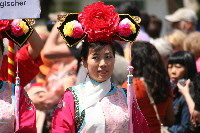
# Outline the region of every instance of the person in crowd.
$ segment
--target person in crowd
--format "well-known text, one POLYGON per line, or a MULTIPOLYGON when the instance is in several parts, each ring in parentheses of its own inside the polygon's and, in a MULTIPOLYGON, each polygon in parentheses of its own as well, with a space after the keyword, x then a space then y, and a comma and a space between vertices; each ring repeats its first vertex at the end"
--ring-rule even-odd
POLYGON ((200 126, 199 124, 200 122, 200 83, 199 85, 200 79, 200 73, 197 73, 194 79, 194 85, 195 91, 194 104, 195 102, 194 110, 192 114, 192 121, 194 124, 194 125, 198 126, 196 125, 200 126))
POLYGON ((185 98, 190 112, 191 118, 192 125, 191 123, 190 126, 190 127, 187 132, 190 133, 198 133, 200 130, 200 101, 199 103, 200 99, 200 86, 199 82, 200 78, 200 73, 197 73, 194 78, 193 80, 194 90, 194 96, 193 98, 190 92, 191 90, 190 91, 191 83, 189 78, 185 83, 185 84, 178 83, 177 85, 179 90, 181 93, 185 98))
MULTIPOLYGON (((170 126, 172 125, 174 121, 173 106, 173 101, 171 92, 170 81, 169 77, 163 63, 161 58, 158 52, 154 46, 148 42, 143 42, 137 41, 132 45, 131 52, 131 58, 132 56, 131 64, 134 68, 133 73, 134 79, 133 77, 134 89, 138 103, 139 106, 146 119, 151 133, 160 133, 160 124, 156 116, 156 113, 148 97, 146 89, 148 89, 152 96, 154 100, 160 117, 162 122, 165 126, 170 126)), ((127 82, 125 82, 122 87, 126 89, 127 83, 127 82)))
POLYGON ((180 8, 176 10, 173 14, 166 15, 165 18, 166 20, 170 22, 172 30, 177 29, 182 31, 186 33, 186 34, 196 30, 196 27, 198 19, 196 14, 195 11, 189 8, 188 8, 182 7, 184 8, 180 8))
MULTIPOLYGON (((111 46, 113 44, 105 43, 100 43, 96 42, 94 43, 84 43, 83 46, 82 51, 83 63, 84 67, 88 70, 88 74, 86 80, 86 82, 73 87, 67 90, 62 101, 59 105, 61 104, 55 112, 55 114, 52 125, 53 127, 52 132, 59 132, 61 131, 66 132, 74 132, 76 126, 74 122, 75 114, 75 110, 74 105, 84 108, 84 104, 86 104, 83 99, 75 99, 81 96, 85 97, 89 105, 86 109, 82 110, 85 114, 86 124, 84 123, 86 127, 89 126, 88 131, 96 132, 101 126, 105 127, 102 129, 109 131, 128 131, 128 126, 127 128, 128 123, 127 114, 123 111, 120 114, 121 117, 118 121, 116 116, 119 116, 117 109, 124 107, 122 110, 126 110, 125 108, 125 104, 123 100, 123 92, 116 88, 110 81, 110 77, 112 74, 114 66, 114 51, 111 46), (106 118, 106 125, 103 126, 101 122, 103 122, 101 117, 100 118, 94 117, 100 121, 93 121, 92 117, 96 116, 96 113, 102 116, 104 114, 106 118), (103 97, 98 94, 95 94, 96 91, 100 91, 101 88, 104 94, 103 97), (116 101, 120 100, 121 105, 117 102, 113 103, 106 100, 116 101), (103 110, 98 111, 99 103, 103 110), (76 100, 80 100, 79 105, 76 105, 76 100), (95 95, 94 99, 87 94, 92 93, 89 95, 95 95), (115 125, 111 126, 113 123, 113 121, 116 121, 115 125), (83 90, 84 91, 75 93, 76 90, 79 91, 83 90), (69 114, 70 109, 74 113, 69 114), (89 104, 89 101, 95 101, 93 102, 89 104), (92 126, 96 127, 96 129, 93 129, 92 126), (64 113, 67 116, 63 117, 64 113), (109 105, 110 107, 106 109, 109 105), (113 106, 118 106, 116 108, 113 106), (115 110, 114 112, 111 110, 115 110), (110 114, 112 111, 112 115, 110 114), (113 113, 116 112, 117 114, 113 113), (83 104, 80 103, 83 102, 83 104), (101 49, 96 49, 99 48, 101 49), (96 90, 94 91, 91 90, 96 90)), ((82 130, 86 130, 85 128, 82 130)))
POLYGON ((187 38, 185 37, 188 35, 183 32, 179 30, 175 30, 173 31, 168 33, 167 35, 163 36, 163 37, 171 46, 173 50, 173 52, 174 52, 178 51, 183 50, 183 43, 185 38, 187 38))
POLYGON ((37 133, 42 133, 43 130, 45 133, 45 128, 44 130, 43 126, 45 122, 45 118, 46 114, 45 111, 47 110, 39 110, 37 106, 37 104, 44 95, 43 91, 44 92, 46 92, 46 88, 45 90, 44 86, 46 83, 46 78, 49 73, 51 68, 54 63, 53 61, 48 59, 44 57, 43 53, 41 51, 41 56, 43 63, 44 64, 39 67, 40 71, 36 76, 35 79, 35 81, 29 84, 31 85, 25 87, 28 89, 26 90, 31 100, 35 106, 36 108, 36 121, 37 133))
MULTIPOLYGON (((132 16, 140 16, 141 18, 141 29, 136 39, 138 42, 138 40, 143 41, 150 41, 150 37, 146 31, 148 26, 149 26, 149 15, 147 13, 143 12, 140 11, 136 6, 137 5, 135 5, 130 2, 122 2, 116 9, 116 11, 120 13, 121 14, 128 14, 132 16)), ((117 41, 120 43, 124 50, 124 55, 125 59, 129 62, 131 61, 131 52, 130 54, 131 48, 130 50, 132 43, 128 42, 121 41, 117 41)))
POLYGON ((183 43, 183 48, 184 50, 192 52, 195 56, 196 62, 197 71, 200 72, 200 46, 199 48, 200 44, 200 32, 196 31, 195 32, 191 32, 185 39, 183 43))
POLYGON ((168 59, 169 57, 173 52, 173 50, 171 44, 162 37, 161 38, 157 38, 157 39, 151 41, 151 42, 157 50, 159 53, 161 57, 166 68, 167 68, 168 63, 168 59))
POLYGON ((153 40, 153 39, 150 41, 156 48, 161 56, 166 67, 167 68, 168 63, 168 59, 171 54, 177 51, 182 50, 183 50, 183 43, 186 37, 186 34, 183 32, 179 30, 175 30, 171 32, 170 32, 167 34, 159 38, 153 40))
MULTIPOLYGON (((20 49, 15 55, 15 61, 19 60, 18 61, 19 77, 22 78, 20 85, 24 87, 26 85, 39 73, 39 67, 42 63, 41 56, 40 58, 40 53, 44 45, 44 44, 40 38, 36 31, 35 31, 31 34, 33 34, 29 39, 27 44, 20 49), (27 73, 31 73, 30 75, 25 78, 23 78, 27 73), (38 39, 35 39, 36 38, 38 39), (21 51, 23 52, 20 52, 21 51)), ((0 80, 8 80, 8 71, 7 73, 8 65, 8 57, 7 55, 3 55, 2 64, 0 71, 0 80)), ((15 64, 15 68, 16 70, 16 66, 15 64)))
POLYGON ((64 94, 65 90, 69 87, 75 84, 76 78, 76 74, 77 62, 75 59, 72 63, 64 64, 64 62, 56 62, 49 68, 40 67, 42 73, 46 76, 45 81, 46 82, 42 83, 37 82, 31 85, 28 90, 28 93, 31 99, 37 110, 36 114, 37 118, 37 127, 38 133, 41 132, 50 132, 51 130, 51 122, 54 109, 54 108, 58 103, 64 94), (48 70, 48 73, 44 72, 48 70))
POLYGON ((150 37, 148 33, 148 29, 150 21, 150 17, 148 13, 143 11, 140 11, 141 23, 141 29, 140 33, 139 33, 137 38, 135 39, 138 41, 148 41, 149 42, 150 41, 150 37))
MULTIPOLYGON (((70 22, 66 21, 58 29, 62 31, 61 27, 66 24, 70 24, 73 22, 78 20, 84 29, 82 33, 86 34, 83 44, 82 43, 81 56, 82 62, 88 73, 85 82, 79 84, 79 85, 68 88, 59 104, 58 104, 53 117, 52 126, 52 133, 66 132, 71 133, 80 132, 95 133, 99 132, 103 133, 108 132, 130 132, 139 133, 143 132, 148 133, 148 128, 145 120, 136 103, 133 102, 132 116, 132 123, 128 109, 125 93, 123 89, 117 88, 111 81, 111 76, 113 72, 115 59, 115 51, 113 41, 115 39, 117 30, 116 27, 119 23, 119 14, 116 12, 114 12, 114 6, 110 5, 106 5, 102 2, 97 2, 92 4, 85 7, 83 12, 79 13, 76 17, 72 14, 67 16, 66 20, 72 17, 76 20, 71 20, 70 22), (91 24, 92 25, 87 25, 87 22, 91 24), (92 31, 87 33, 87 30, 92 31), (93 19, 89 19, 92 17, 93 19), (96 23, 101 22, 103 23, 96 23)), ((69 38, 70 34, 64 38, 69 42, 73 40, 73 35, 74 31, 72 31, 72 38, 69 38)), ((81 35, 77 42, 83 39, 81 35)), ((136 32, 139 32, 139 27, 137 27, 136 32)), ((74 46, 74 43, 67 45, 74 46)), ((66 32, 70 29, 66 29, 66 32)), ((64 32, 61 34, 64 35, 64 32)))
MULTIPOLYGON (((179 51, 174 53, 169 57, 168 66, 168 73, 170 77, 173 89, 174 98, 173 103, 174 110, 175 116, 175 122, 169 129, 170 132, 177 133, 182 133, 187 131, 189 127, 190 121, 190 115, 188 107, 186 101, 184 97, 179 91, 177 85, 177 83, 185 84, 184 81, 185 80, 190 79, 192 82, 197 72, 195 61, 195 58, 193 54, 187 51, 179 51)), ((195 93, 192 93, 192 88, 193 90, 195 89, 191 87, 191 95, 195 93)))
MULTIPOLYGON (((68 48, 65 42, 62 37, 59 33, 57 29, 52 30, 54 29, 53 28, 55 24, 54 22, 51 26, 51 33, 48 38, 44 46, 43 51, 44 56, 49 59, 59 59, 69 57, 70 59, 70 57, 74 58, 72 53, 70 49, 71 48, 68 48)), ((57 18, 57 15, 61 15, 66 13, 64 12, 60 12, 56 13, 53 13, 49 14, 50 20, 56 22, 57 18)))
MULTIPOLYGON (((19 75, 21 83, 20 85, 22 86, 19 92, 19 99, 15 98, 16 97, 14 93, 16 88, 14 84, 10 82, 7 82, 8 63, 6 57, 7 56, 3 56, 4 49, 4 45, 2 39, 2 37, 0 41, 0 52, 1 50, 0 59, 0 65, 1 69, 0 76, 1 74, 0 87, 0 105, 1 103, 0 112, 0 121, 1 125, 0 132, 4 133, 8 133, 12 132, 21 133, 28 132, 32 133, 36 133, 35 113, 35 109, 34 105, 33 105, 23 87, 33 79, 39 71, 39 67, 42 63, 40 56, 40 52, 44 45, 36 31, 34 30, 32 34, 30 36, 28 40, 28 44, 24 46, 18 51, 17 52, 15 56, 15 62, 17 62, 19 71, 19 75), (15 108, 19 106, 19 109, 15 108), (15 103, 20 103, 18 104, 20 105, 16 104, 15 103), (15 112, 18 111, 18 114, 15 112)), ((3 20, 6 21, 8 20, 3 20)))
POLYGON ((149 27, 148 25, 147 31, 148 35, 152 38, 150 39, 155 39, 160 37, 160 35, 162 28, 162 22, 157 16, 153 15, 151 15, 150 18, 149 27))
MULTIPOLYGON (((42 58, 44 62, 44 65, 40 66, 40 71, 42 72, 38 75, 36 83, 32 84, 28 89, 28 93, 37 110, 36 114, 37 118, 36 120, 37 128, 38 133, 47 132, 51 132, 51 124, 54 108, 58 103, 64 94, 65 90, 69 87, 75 85, 77 69, 77 60, 74 56, 71 49, 67 47, 64 41, 59 33, 57 29, 58 25, 52 27, 51 31, 48 38, 47 39, 44 47, 41 54, 42 54, 42 58), (43 79, 44 82, 39 82, 43 79)), ((52 21, 54 16, 56 16, 55 13, 52 17, 52 21)))

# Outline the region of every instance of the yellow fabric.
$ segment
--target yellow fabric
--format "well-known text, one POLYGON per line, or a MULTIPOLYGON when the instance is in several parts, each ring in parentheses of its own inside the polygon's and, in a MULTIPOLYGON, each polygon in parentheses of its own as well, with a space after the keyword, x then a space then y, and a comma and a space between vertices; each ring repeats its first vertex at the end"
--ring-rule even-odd
POLYGON ((8 62, 13 65, 15 64, 13 60, 9 57, 8 58, 8 62))
POLYGON ((8 51, 12 52, 13 53, 14 53, 14 49, 9 46, 8 47, 8 51))
POLYGON ((14 78, 14 72, 9 69, 8 70, 8 74, 12 75, 14 78))

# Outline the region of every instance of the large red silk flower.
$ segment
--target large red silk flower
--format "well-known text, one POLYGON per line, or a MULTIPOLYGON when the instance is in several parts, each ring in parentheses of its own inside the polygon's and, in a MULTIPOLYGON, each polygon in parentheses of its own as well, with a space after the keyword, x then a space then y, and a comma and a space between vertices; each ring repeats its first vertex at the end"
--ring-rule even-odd
POLYGON ((88 42, 92 42, 101 41, 105 42, 112 41, 112 38, 118 30, 118 26, 120 18, 119 17, 118 13, 114 12, 115 9, 114 6, 110 5, 104 5, 104 3, 102 2, 96 2, 96 3, 89 5, 85 7, 83 12, 79 13, 78 18, 79 21, 82 25, 84 29, 84 31, 88 36, 88 42))

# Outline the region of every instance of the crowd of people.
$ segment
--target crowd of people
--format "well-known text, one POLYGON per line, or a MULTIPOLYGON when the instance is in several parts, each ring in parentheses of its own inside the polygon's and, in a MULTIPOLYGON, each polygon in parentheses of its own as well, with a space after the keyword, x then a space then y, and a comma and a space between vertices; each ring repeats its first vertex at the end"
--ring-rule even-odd
POLYGON ((69 14, 65 17, 65 21, 57 20, 57 15, 66 15, 66 12, 53 13, 49 15, 49 23, 40 25, 34 25, 34 30, 24 46, 15 52, 15 67, 19 74, 20 82, 20 95, 17 100, 15 92, 16 87, 15 83, 8 82, 7 64, 10 60, 5 53, 5 49, 8 45, 2 35, 4 27, 0 29, 0 53, 0 133, 65 133, 85 132, 90 133, 127 133, 161 133, 161 128, 164 126, 169 133, 200 133, 200 127, 200 32, 196 30, 198 18, 195 12, 191 9, 185 7, 178 9, 173 13, 165 16, 165 20, 171 25, 171 31, 161 36, 162 22, 158 17, 139 10, 129 2, 125 2, 117 7, 110 5, 106 5, 102 2, 97 2, 85 7, 83 11, 78 14, 69 14), (131 16, 137 16, 141 18, 141 22, 139 22, 131 16), (128 87, 133 89, 132 100, 128 87), (133 66, 131 73, 127 70, 128 66, 133 66), (119 14, 130 14, 125 16, 119 14), (14 103, 19 103, 18 107, 14 103), (129 102, 130 98, 131 100, 131 106, 129 102))

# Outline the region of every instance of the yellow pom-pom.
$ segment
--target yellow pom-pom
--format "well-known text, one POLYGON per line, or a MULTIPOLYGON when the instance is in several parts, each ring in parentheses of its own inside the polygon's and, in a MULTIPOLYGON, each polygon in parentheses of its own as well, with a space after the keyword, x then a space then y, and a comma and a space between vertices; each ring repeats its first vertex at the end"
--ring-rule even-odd
POLYGON ((74 27, 74 23, 73 22, 69 22, 65 24, 63 31, 65 36, 71 36, 73 32, 74 27))
POLYGON ((130 24, 130 29, 131 29, 133 34, 136 33, 136 29, 135 24, 134 25, 131 21, 130 24))
POLYGON ((20 28, 21 27, 22 28, 24 33, 26 34, 29 30, 29 28, 26 24, 26 22, 22 21, 19 23, 20 28))

